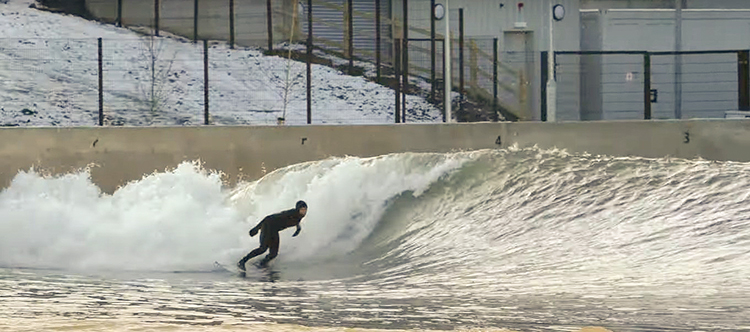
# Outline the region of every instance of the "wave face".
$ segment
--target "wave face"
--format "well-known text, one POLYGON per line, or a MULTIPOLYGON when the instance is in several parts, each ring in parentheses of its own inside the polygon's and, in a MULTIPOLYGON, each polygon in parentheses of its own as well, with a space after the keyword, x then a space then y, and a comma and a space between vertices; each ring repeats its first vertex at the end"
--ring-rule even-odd
MULTIPOLYGON (((431 298, 446 308, 489 303, 482 314, 488 322, 497 306, 521 307, 559 294, 573 303, 610 303, 610 317, 624 317, 638 305, 650 306, 649 316, 622 322, 652 322, 656 326, 742 327, 746 307, 742 299, 750 295, 750 214, 750 164, 696 160, 624 158, 568 154, 558 150, 512 149, 439 154, 396 154, 371 158, 335 158, 295 165, 268 174, 260 180, 228 188, 222 185, 221 175, 203 170, 198 163, 184 163, 170 172, 154 173, 124 186, 111 195, 101 193, 85 171, 51 178, 32 171, 18 173, 10 187, 0 192, 0 266, 17 267, 143 271, 209 271, 214 261, 231 264, 257 245, 257 238, 247 237, 247 230, 268 214, 291 208, 296 200, 305 199, 310 207, 299 237, 291 238, 292 231, 282 232, 280 254, 274 264, 283 282, 321 281, 313 286, 347 293, 349 303, 372 301, 373 293, 393 301, 406 298, 431 298), (713 315, 712 325, 691 324, 673 310, 694 310, 696 300, 705 311, 689 317, 701 322, 713 315), (340 291, 339 280, 350 287, 340 291), (678 322, 663 317, 681 317, 678 322)), ((545 299, 526 310, 545 313, 545 299)), ((592 318, 602 313, 587 307, 592 318)), ((527 316, 528 322, 547 319, 527 316)))
POLYGON ((424 284, 465 284, 467 291, 485 293, 501 292, 550 294, 555 292, 619 295, 670 294, 744 294, 748 293, 750 270, 750 207, 747 203, 750 196, 750 164, 679 160, 577 156, 555 151, 528 150, 488 151, 474 155, 458 169, 442 178, 420 196, 394 203, 393 213, 381 223, 400 223, 369 244, 388 248, 369 264, 379 265, 377 272, 424 284))

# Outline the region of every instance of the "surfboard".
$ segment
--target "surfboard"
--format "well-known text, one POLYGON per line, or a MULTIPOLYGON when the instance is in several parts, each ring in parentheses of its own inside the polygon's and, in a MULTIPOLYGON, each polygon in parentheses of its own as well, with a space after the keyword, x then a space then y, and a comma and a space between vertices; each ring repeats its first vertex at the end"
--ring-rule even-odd
POLYGON ((235 267, 228 267, 216 261, 214 263, 214 270, 217 272, 223 272, 234 273, 239 274, 244 277, 246 271, 240 270, 239 268, 235 267))

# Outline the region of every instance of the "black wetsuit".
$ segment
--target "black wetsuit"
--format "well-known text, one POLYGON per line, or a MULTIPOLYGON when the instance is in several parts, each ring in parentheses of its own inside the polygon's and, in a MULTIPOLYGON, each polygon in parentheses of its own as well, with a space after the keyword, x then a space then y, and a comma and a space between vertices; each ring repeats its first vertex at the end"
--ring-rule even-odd
POLYGON ((269 254, 259 264, 264 267, 268 262, 277 256, 279 247, 279 231, 294 226, 298 227, 293 236, 298 235, 301 229, 299 224, 302 218, 297 209, 291 209, 275 214, 267 216, 257 225, 250 231, 251 236, 260 229, 260 246, 248 254, 240 260, 239 264, 242 268, 248 260, 261 254, 270 249, 269 254))

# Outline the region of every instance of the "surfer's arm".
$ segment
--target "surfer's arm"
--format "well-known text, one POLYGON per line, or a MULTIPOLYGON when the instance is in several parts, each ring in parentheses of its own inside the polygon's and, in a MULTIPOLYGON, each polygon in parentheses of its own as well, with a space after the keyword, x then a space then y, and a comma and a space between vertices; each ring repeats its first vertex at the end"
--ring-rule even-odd
POLYGON ((298 223, 296 226, 296 230, 294 234, 291 236, 295 237, 300 233, 301 229, 300 225, 298 223))
POLYGON ((256 235, 261 228, 266 219, 264 218, 263 220, 259 222, 256 226, 249 231, 249 235, 252 237, 256 235))

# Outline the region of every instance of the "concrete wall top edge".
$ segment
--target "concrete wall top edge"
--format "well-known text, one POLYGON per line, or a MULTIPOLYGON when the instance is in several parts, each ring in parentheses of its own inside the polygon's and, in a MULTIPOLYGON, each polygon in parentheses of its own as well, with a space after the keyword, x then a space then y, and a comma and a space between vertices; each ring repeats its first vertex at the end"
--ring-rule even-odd
POLYGON ((700 158, 715 160, 750 161, 750 120, 718 119, 696 119, 692 120, 664 120, 642 121, 637 120, 547 123, 538 122, 494 123, 429 124, 338 126, 328 125, 290 126, 120 127, 78 127, 0 128, 0 188, 6 187, 19 170, 40 167, 55 174, 67 173, 94 163, 100 166, 91 170, 91 179, 105 191, 113 191, 119 186, 154 171, 172 168, 184 161, 203 160, 206 168, 223 171, 230 183, 239 179, 256 179, 273 170, 294 164, 340 156, 370 157, 395 153, 414 152, 444 153, 448 152, 505 148, 512 146, 566 149, 569 153, 586 153, 596 155, 651 157, 700 158))

